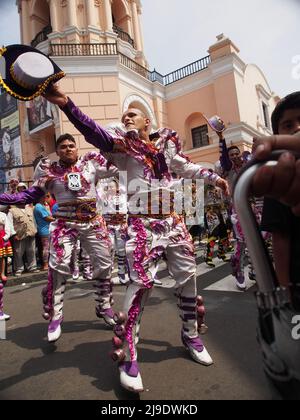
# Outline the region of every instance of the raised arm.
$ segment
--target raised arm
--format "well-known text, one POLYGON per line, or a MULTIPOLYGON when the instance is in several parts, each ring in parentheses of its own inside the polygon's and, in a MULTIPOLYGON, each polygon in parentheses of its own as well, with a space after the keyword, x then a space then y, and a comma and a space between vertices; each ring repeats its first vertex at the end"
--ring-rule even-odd
POLYGON ((86 141, 94 146, 104 152, 110 152, 113 150, 114 142, 113 137, 104 129, 93 120, 86 115, 68 98, 68 102, 65 106, 61 108, 70 121, 81 134, 85 137, 86 141))
POLYGON ((86 115, 59 89, 58 85, 52 85, 47 91, 44 96, 48 101, 60 107, 60 108, 65 114, 69 120, 75 127, 85 138, 87 142, 104 152, 110 152, 113 150, 114 142, 113 137, 104 129, 93 120, 86 115))
POLYGON ((41 188, 34 186, 22 192, 13 194, 3 193, 5 194, 0 194, 0 204, 3 205, 29 204, 34 203, 40 200, 45 194, 45 193, 41 188))
POLYGON ((228 149, 226 143, 226 141, 222 135, 222 133, 220 133, 219 138, 220 159, 221 166, 223 171, 225 172, 229 172, 232 168, 232 163, 229 157, 228 149))
POLYGON ((175 135, 167 142, 165 150, 165 154, 166 162, 169 167, 170 171, 176 173, 180 178, 189 179, 204 179, 209 183, 216 186, 221 188, 227 196, 229 194, 229 190, 228 183, 216 173, 212 170, 204 167, 201 165, 191 162, 189 158, 182 153, 178 136, 174 133, 175 135))

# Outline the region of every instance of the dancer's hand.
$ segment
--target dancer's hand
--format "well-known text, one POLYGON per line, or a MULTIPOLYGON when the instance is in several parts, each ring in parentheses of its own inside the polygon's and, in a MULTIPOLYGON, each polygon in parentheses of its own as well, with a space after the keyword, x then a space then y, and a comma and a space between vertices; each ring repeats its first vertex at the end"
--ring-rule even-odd
POLYGON ((257 171, 253 179, 252 186, 253 193, 258 196, 269 196, 279 200, 283 203, 292 207, 292 211, 296 216, 300 216, 300 161, 296 159, 290 151, 300 153, 300 133, 292 136, 286 135, 282 135, 258 138, 254 140, 254 145, 253 149, 255 158, 259 160, 264 160, 268 158, 273 150, 289 150, 281 155, 277 165, 272 167, 268 166, 264 166, 257 171))
POLYGON ((67 103, 68 102, 68 98, 61 89, 60 89, 58 84, 53 84, 49 86, 49 87, 43 95, 48 101, 54 104, 59 106, 60 108, 64 107, 67 103))
POLYGON ((216 183, 216 187, 217 187, 221 188, 223 192, 226 195, 224 196, 229 196, 230 194, 229 186, 228 182, 224 179, 223 178, 219 178, 216 183))

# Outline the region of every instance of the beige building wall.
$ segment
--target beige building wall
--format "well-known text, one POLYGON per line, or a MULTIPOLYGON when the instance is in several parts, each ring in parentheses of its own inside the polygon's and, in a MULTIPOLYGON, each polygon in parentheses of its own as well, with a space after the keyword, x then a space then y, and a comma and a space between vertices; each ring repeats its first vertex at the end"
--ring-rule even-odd
MULTIPOLYGON (((239 50, 233 42, 222 34, 218 36, 216 42, 208 48, 209 59, 201 71, 192 71, 187 74, 193 66, 187 66, 179 80, 169 80, 158 74, 149 72, 143 50, 143 40, 140 16, 142 11, 140 0, 18 0, 23 43, 29 43, 35 39, 37 48, 46 53, 52 52, 52 44, 59 44, 63 50, 53 50, 53 59, 68 75, 60 82, 63 89, 82 110, 102 126, 119 121, 123 112, 130 106, 139 107, 153 122, 153 130, 166 125, 179 132, 185 152, 195 161, 203 163, 212 167, 219 157, 218 136, 209 128, 209 145, 201 148, 193 148, 192 129, 206 124, 205 116, 219 115, 227 124, 226 137, 228 145, 236 144, 243 150, 251 150, 253 136, 270 134, 270 127, 266 127, 263 106, 270 116, 278 99, 272 91, 263 73, 256 65, 243 63, 239 55, 239 50), (89 46, 91 44, 108 43, 117 45, 116 53, 103 54, 89 46), (44 34, 43 31, 51 22, 52 32, 44 34)), ((55 157, 54 137, 67 132, 74 135, 78 140, 81 154, 92 149, 60 111, 58 123, 30 138, 23 129, 22 139, 25 161, 35 158, 42 146, 51 157, 55 157)), ((21 119, 26 127, 26 114, 21 104, 20 109, 21 119)), ((181 70, 174 72, 174 76, 179 75, 181 70)))
MULTIPOLYGON (((107 76, 95 76, 89 77, 85 76, 77 77, 70 77, 62 79, 60 83, 62 88, 81 109, 98 123, 103 126, 120 119, 120 102, 119 85, 117 77, 107 76)), ((70 122, 69 122, 64 113, 61 113, 61 133, 67 133, 71 134, 78 139, 78 144, 82 153, 83 153, 94 148, 87 143, 70 122)))

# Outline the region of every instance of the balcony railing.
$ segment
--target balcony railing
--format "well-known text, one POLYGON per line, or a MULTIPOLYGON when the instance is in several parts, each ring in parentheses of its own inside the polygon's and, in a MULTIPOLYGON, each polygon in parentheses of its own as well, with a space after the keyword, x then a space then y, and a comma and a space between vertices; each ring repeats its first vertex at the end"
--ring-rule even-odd
POLYGON ((201 71, 207 68, 211 61, 211 60, 210 56, 207 56, 175 71, 170 73, 165 76, 164 77, 164 85, 168 85, 192 75, 201 71))
POLYGON ((47 40, 48 39, 48 35, 52 32, 52 28, 51 25, 49 25, 44 28, 43 29, 43 30, 39 32, 31 42, 31 46, 34 47, 35 47, 42 42, 47 40))
POLYGON ((114 43, 97 43, 93 44, 51 44, 51 48, 50 55, 55 56, 103 56, 116 55, 118 54, 117 45, 114 43))
POLYGON ((98 43, 90 44, 50 44, 50 55, 55 56, 114 56, 119 55, 120 63, 148 80, 152 82, 157 82, 165 86, 169 85, 206 69, 211 62, 210 56, 207 56, 175 71, 164 76, 155 70, 151 71, 118 51, 117 43, 98 43))
POLYGON ((155 70, 154 71, 150 71, 136 62, 132 60, 126 56, 120 53, 120 62, 125 66, 149 80, 153 82, 157 82, 165 86, 169 85, 173 83, 203 70, 208 67, 211 60, 210 56, 205 57, 189 65, 175 71, 164 76, 155 70))
POLYGON ((124 54, 119 53, 120 59, 120 63, 131 70, 139 74, 149 80, 153 81, 151 76, 152 72, 138 63, 124 55, 124 54))
POLYGON ((127 32, 126 32, 121 28, 115 25, 113 27, 113 31, 117 34, 120 39, 124 41, 129 43, 130 44, 135 48, 135 45, 134 41, 127 32))

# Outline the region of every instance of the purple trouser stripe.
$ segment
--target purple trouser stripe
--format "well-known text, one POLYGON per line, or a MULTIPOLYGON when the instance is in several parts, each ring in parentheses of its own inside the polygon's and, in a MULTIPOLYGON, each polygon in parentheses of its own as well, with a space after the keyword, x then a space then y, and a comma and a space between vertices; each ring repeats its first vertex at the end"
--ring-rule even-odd
POLYGON ((0 311, 4 310, 3 309, 3 298, 4 292, 3 285, 0 281, 0 311))
POLYGON ((196 303, 196 297, 190 298, 179 296, 179 298, 182 304, 183 303, 196 303))
POLYGON ((191 307, 185 306, 178 306, 180 310, 181 309, 182 311, 189 312, 195 312, 196 310, 196 306, 191 307))
POLYGON ((47 292, 47 299, 48 305, 51 309, 51 314, 53 317, 53 270, 49 265, 48 271, 48 275, 47 292))

